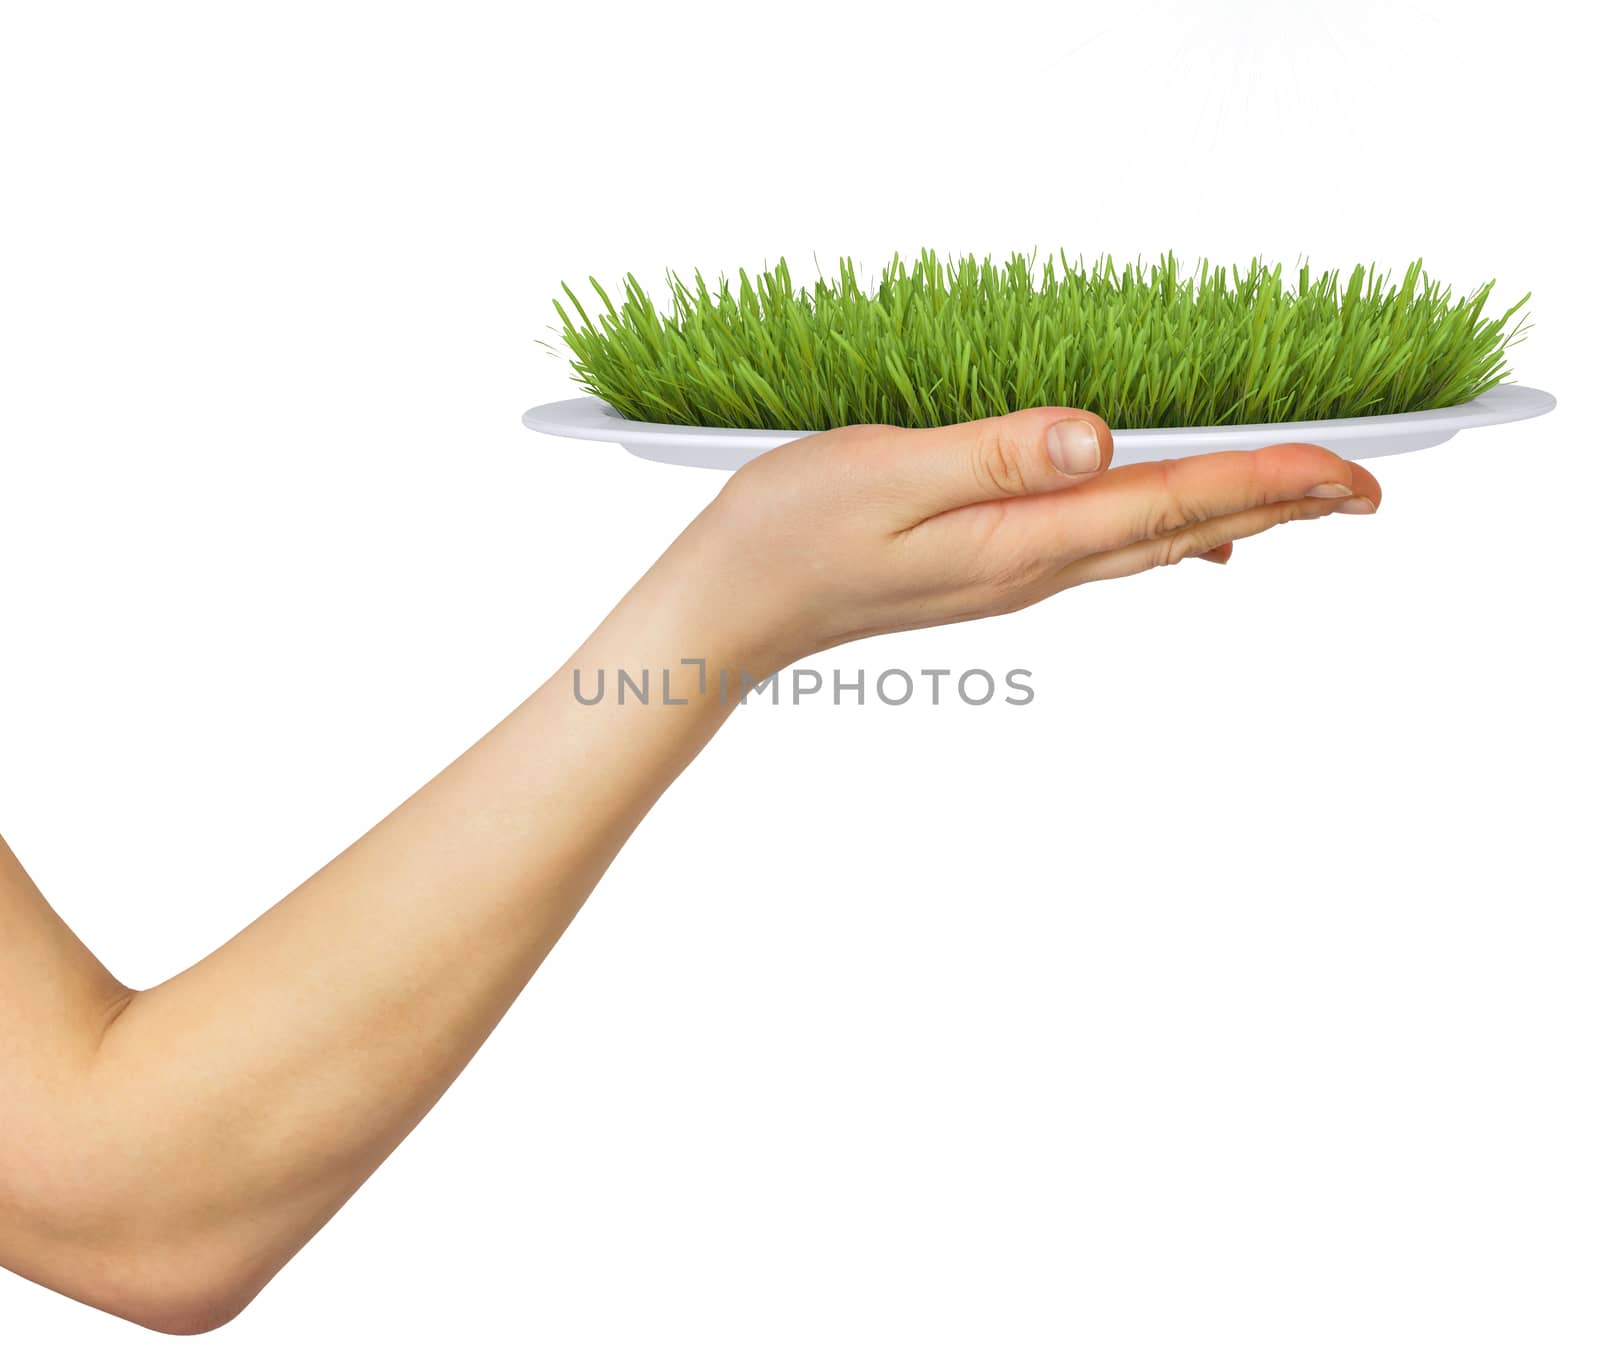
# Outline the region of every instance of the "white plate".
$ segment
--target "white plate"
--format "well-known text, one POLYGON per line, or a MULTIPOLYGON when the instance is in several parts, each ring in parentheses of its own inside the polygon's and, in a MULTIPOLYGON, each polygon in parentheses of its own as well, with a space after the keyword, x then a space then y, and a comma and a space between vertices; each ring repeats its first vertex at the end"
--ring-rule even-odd
MULTIPOLYGON (((1556 400, 1549 392, 1514 384, 1500 384, 1474 400, 1455 406, 1395 415, 1269 424, 1116 430, 1113 464, 1118 464, 1291 442, 1323 445, 1345 458, 1362 459, 1425 448, 1446 442, 1460 430, 1533 418, 1553 410, 1556 400)), ((633 421, 622 417, 597 397, 584 396, 541 405, 523 414, 524 425, 541 433, 585 440, 615 442, 636 456, 679 465, 731 470, 782 444, 813 433, 807 432, 685 426, 633 421)))

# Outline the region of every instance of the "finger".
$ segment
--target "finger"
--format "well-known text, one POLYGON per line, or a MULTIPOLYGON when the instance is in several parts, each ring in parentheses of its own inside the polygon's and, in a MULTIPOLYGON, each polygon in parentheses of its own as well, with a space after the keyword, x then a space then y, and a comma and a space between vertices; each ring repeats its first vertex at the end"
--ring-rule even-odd
POLYGON ((1095 414, 1069 407, 1038 408, 946 427, 920 429, 872 428, 867 451, 874 474, 890 482, 907 514, 906 527, 953 509, 998 500, 1065 491, 1105 471, 1112 453, 1112 436, 1105 422, 1095 414))
POLYGON ((1363 511, 1381 501, 1381 490, 1370 472, 1319 446, 1290 444, 1133 465, 1109 471, 1091 482, 1065 492, 1006 505, 1007 533, 1038 557, 1066 554, 1078 558, 1175 535, 1187 527, 1269 504, 1312 499, 1332 510, 1363 511))
POLYGON ((1182 528, 1173 534, 1132 544, 1090 556, 1065 567, 1052 584, 1052 592, 1082 583, 1126 576, 1213 552, 1220 547, 1290 522, 1319 519, 1336 513, 1339 505, 1329 498, 1307 498, 1248 509, 1182 528))
POLYGON ((1224 565, 1231 559, 1234 547, 1233 542, 1229 541, 1211 550, 1205 552, 1195 557, 1208 562, 1224 565))

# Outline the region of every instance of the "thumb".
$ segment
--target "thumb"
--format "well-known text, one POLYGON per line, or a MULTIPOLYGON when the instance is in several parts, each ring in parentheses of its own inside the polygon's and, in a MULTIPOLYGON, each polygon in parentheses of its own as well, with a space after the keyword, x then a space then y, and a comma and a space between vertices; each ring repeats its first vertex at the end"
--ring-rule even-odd
POLYGON ((908 503, 920 520, 973 503, 1060 491, 1097 476, 1109 465, 1113 444, 1109 428, 1099 416, 1073 407, 1046 407, 944 427, 888 431, 883 472, 905 489, 908 503))

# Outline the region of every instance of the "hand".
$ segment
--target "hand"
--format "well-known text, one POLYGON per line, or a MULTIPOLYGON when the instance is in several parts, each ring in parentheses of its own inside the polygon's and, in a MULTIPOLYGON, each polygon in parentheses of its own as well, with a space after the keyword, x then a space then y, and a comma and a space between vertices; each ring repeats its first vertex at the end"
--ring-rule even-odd
POLYGON ((1375 511, 1382 493, 1371 473, 1318 446, 1282 445, 1111 468, 1112 434, 1098 416, 1070 408, 1040 408, 941 429, 853 426, 808 437, 768 453, 741 469, 657 566, 657 572, 687 565, 706 575, 717 612, 740 636, 729 646, 771 670, 848 639, 1015 611, 1072 586, 1199 557, 1225 563, 1235 541, 1290 521, 1375 511))

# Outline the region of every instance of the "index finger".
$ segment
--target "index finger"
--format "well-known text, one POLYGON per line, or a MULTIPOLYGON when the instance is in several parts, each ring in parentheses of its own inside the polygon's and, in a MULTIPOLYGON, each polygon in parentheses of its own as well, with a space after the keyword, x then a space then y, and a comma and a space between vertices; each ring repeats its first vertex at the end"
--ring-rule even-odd
POLYGON ((1268 504, 1309 498, 1336 499, 1341 506, 1362 498, 1376 507, 1381 500, 1381 486, 1367 470, 1318 445, 1282 444, 1251 450, 1228 451, 1112 468, 1101 476, 1074 488, 1013 501, 1007 507, 1007 519, 1016 535, 1037 539, 1041 553, 1055 545, 1075 556, 1105 552, 1138 542, 1168 537, 1191 525, 1268 504))

